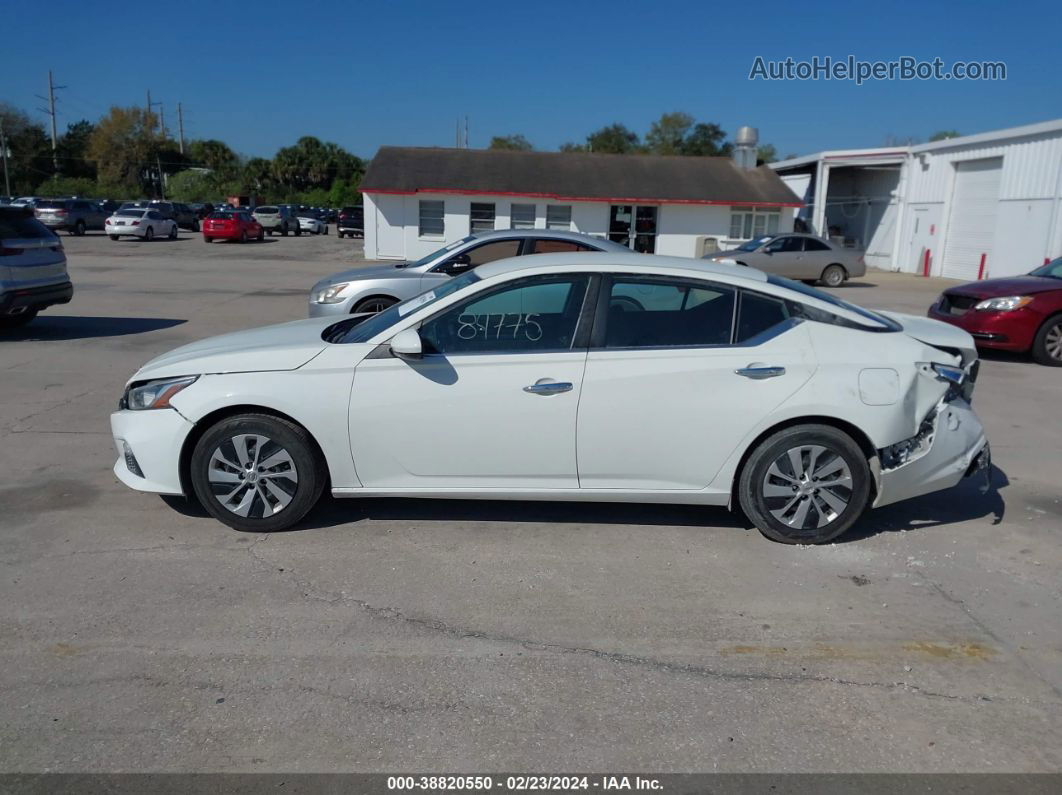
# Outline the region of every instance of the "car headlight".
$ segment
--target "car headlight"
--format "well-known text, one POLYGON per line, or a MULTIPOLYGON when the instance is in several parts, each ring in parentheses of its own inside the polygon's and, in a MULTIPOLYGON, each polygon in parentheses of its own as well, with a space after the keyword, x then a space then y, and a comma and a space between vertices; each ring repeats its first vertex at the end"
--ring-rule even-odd
POLYGON ((975 305, 974 309, 981 311, 1011 311, 1022 307, 1031 302, 1033 298, 1029 296, 1009 296, 988 299, 980 302, 975 305))
POLYGON ((342 294, 350 285, 350 283, 336 283, 314 291, 312 297, 312 301, 316 303, 327 304, 338 303, 343 300, 342 294))
POLYGON ((122 401, 122 407, 132 410, 139 410, 171 408, 170 401, 175 395, 195 382, 199 375, 174 378, 154 380, 130 387, 126 392, 122 401))
POLYGON ((961 385, 965 379, 966 373, 962 368, 945 365, 934 362, 931 366, 939 379, 958 385, 961 385))

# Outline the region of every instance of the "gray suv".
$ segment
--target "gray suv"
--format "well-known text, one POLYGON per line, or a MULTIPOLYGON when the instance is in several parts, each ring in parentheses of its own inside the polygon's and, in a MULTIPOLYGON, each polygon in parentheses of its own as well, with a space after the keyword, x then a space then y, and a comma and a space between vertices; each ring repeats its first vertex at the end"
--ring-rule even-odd
POLYGON ((0 205, 0 249, 4 256, 0 257, 0 330, 21 326, 31 321, 39 311, 51 305, 66 303, 71 300, 73 290, 68 274, 65 254, 58 236, 34 217, 33 211, 27 208, 0 205))
POLYGON ((496 260, 539 253, 588 252, 613 252, 626 255, 632 253, 628 247, 584 234, 543 229, 521 229, 517 230, 500 230, 471 235, 448 245, 416 261, 353 269, 332 275, 314 285, 309 296, 309 315, 313 317, 378 312, 400 301, 406 300, 473 268, 496 260))
POLYGON ((263 205, 255 208, 252 214, 255 219, 263 228, 267 234, 272 235, 277 232, 286 237, 291 232, 297 236, 301 234, 299 220, 294 210, 289 205, 263 205))
POLYGON ((103 230, 106 214, 97 202, 81 199, 42 199, 36 203, 34 214, 40 222, 53 231, 64 230, 73 235, 83 236, 87 230, 103 230))

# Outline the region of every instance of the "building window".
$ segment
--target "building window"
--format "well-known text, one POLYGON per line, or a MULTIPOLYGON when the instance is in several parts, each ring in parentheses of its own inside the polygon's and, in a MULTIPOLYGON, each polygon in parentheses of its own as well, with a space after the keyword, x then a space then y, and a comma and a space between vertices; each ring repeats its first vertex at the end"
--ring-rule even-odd
POLYGON ((433 200, 420 200, 419 205, 419 237, 444 238, 445 234, 445 201, 433 200))
POLYGON ((472 202, 470 210, 470 230, 472 234, 491 231, 495 229, 495 203, 480 203, 472 202))
POLYGON ((780 219, 780 210, 775 208, 732 207, 729 234, 730 239, 753 239, 763 236, 777 233, 780 219))
POLYGON ((511 228, 515 229, 530 228, 534 228, 536 215, 536 204, 517 204, 513 203, 511 207, 511 228))
POLYGON ((546 228, 569 231, 571 228, 571 205, 548 205, 547 210, 546 228))

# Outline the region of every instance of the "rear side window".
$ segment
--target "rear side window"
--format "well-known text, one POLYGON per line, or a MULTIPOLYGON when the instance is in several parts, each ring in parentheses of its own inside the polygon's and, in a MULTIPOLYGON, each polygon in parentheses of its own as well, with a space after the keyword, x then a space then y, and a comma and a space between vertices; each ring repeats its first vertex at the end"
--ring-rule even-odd
POLYGON ((32 239, 53 238, 57 237, 55 234, 31 215, 26 215, 21 212, 0 212, 0 239, 32 239))
POLYGON ((823 242, 809 238, 804 238, 805 247, 804 251, 826 251, 831 250, 829 246, 823 242))
POLYGON ((604 344, 605 348, 639 348, 726 345, 730 343, 733 323, 735 291, 727 286, 672 280, 634 280, 616 279, 611 286, 608 305, 604 344))
POLYGON ((784 301, 755 293, 743 291, 741 294, 735 342, 739 343, 744 342, 788 319, 790 315, 787 305, 784 301))
POLYGON ((534 245, 534 253, 538 254, 543 253, 558 253, 587 252, 595 250, 573 241, 550 239, 537 239, 534 245))

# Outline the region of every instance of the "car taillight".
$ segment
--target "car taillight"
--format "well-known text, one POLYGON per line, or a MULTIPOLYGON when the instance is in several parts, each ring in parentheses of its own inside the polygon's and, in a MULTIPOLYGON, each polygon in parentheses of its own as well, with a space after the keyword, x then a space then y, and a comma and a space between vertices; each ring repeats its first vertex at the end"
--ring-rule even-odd
POLYGON ((68 211, 64 209, 61 209, 56 211, 57 216, 58 215, 67 215, 68 211))
POLYGON ((18 255, 23 253, 24 249, 7 247, 0 243, 0 256, 11 256, 18 255))
POLYGON ((140 221, 132 221, 130 225, 135 226, 139 225, 140 221))

